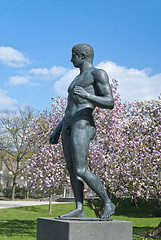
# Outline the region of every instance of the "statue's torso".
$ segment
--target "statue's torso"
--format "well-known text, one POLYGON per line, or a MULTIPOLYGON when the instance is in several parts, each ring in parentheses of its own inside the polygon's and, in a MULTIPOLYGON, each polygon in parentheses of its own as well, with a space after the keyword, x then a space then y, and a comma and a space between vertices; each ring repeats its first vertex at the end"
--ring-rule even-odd
MULTIPOLYGON (((74 87, 76 86, 80 86, 89 93, 95 95, 94 79, 92 73, 92 72, 94 69, 94 67, 91 71, 91 69, 77 76, 70 85, 68 89, 68 102, 67 107, 65 113, 65 119, 66 123, 70 123, 73 121, 73 117, 77 115, 79 112, 81 113, 83 109, 89 109, 89 112, 92 112, 95 107, 94 105, 87 100, 78 96, 79 95, 73 94, 74 87)), ((88 110, 87 113, 88 115, 88 110)))

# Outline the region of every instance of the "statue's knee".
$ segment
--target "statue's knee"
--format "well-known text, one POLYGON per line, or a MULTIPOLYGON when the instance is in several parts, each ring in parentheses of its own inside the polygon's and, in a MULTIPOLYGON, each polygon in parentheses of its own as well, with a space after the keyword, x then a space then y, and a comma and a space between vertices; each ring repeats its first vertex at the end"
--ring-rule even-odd
POLYGON ((87 124, 87 122, 83 120, 81 120, 77 122, 76 125, 77 128, 82 130, 86 128, 87 124))
POLYGON ((84 178, 86 170, 85 168, 79 168, 75 169, 75 174, 80 177, 83 178, 84 178))

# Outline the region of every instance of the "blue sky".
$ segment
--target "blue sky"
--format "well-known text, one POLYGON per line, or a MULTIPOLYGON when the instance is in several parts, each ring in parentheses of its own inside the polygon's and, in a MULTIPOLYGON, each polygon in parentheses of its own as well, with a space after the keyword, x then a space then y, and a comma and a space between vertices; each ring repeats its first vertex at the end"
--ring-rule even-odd
POLYGON ((31 105, 38 110, 42 110, 46 108, 51 108, 51 98, 58 95, 65 96, 67 91, 67 87, 79 71, 74 69, 70 61, 71 55, 71 49, 75 44, 82 43, 88 43, 93 46, 95 53, 94 64, 95 66, 106 70, 110 78, 110 83, 113 77, 119 81, 119 92, 123 100, 132 101, 135 99, 145 100, 152 99, 157 99, 161 91, 161 26, 161 0, 95 0, 81 0, 83 1, 65 0, 0 0, 0 110, 8 109, 13 110, 16 105, 31 105))

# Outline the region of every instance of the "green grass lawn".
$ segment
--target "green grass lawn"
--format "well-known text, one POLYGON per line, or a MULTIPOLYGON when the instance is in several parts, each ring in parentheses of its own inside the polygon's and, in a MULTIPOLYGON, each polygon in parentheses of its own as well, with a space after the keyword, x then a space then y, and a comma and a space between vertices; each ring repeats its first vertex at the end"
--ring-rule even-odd
MULTIPOLYGON (((41 205, 43 206, 22 207, 18 208, 6 209, 0 209, 0 240, 36 240, 37 220, 38 217, 49 217, 48 212, 48 205, 41 205)), ((149 203, 142 201, 139 202, 139 208, 132 206, 129 200, 114 200, 115 204, 119 204, 116 210, 116 214, 111 218, 118 220, 132 221, 133 225, 134 239, 152 239, 148 238, 141 237, 146 233, 152 230, 158 225, 161 220, 160 218, 153 217, 152 212, 152 207, 154 203, 150 201, 149 203)), ((52 208, 53 213, 50 217, 56 217, 59 215, 69 211, 75 208, 75 203, 69 203, 67 204, 63 204, 53 205, 52 208)), ((87 202, 85 202, 85 212, 87 217, 95 217, 94 213, 91 209, 87 202)), ((155 239, 161 239, 160 237, 155 239)))
MULTIPOLYGON (((161 218, 153 216, 153 209, 155 202, 152 200, 148 202, 144 200, 137 201, 139 206, 137 209, 134 205, 133 207, 131 203, 128 198, 123 201, 120 201, 120 204, 118 200, 115 201, 115 204, 119 203, 119 205, 114 216, 113 217, 112 215, 113 219, 119 220, 132 221, 133 225, 133 239, 151 239, 153 238, 149 238, 141 237, 144 235, 149 232, 150 232, 157 227, 161 220, 161 218)), ((161 239, 161 238, 154 238, 157 239, 161 239)))

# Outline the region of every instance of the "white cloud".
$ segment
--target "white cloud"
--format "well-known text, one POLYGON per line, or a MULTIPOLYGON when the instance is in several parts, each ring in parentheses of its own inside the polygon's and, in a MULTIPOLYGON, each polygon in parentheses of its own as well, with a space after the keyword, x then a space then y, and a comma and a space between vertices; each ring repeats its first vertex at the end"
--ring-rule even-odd
MULTIPOLYGON (((129 68, 122 66, 120 66, 113 62, 107 61, 103 62, 102 62, 96 67, 99 68, 103 69, 108 73, 111 83, 112 79, 114 79, 118 80, 119 85, 118 90, 123 100, 132 101, 136 99, 145 100, 153 99, 157 99, 161 91, 159 87, 160 86, 161 78, 161 74, 153 75, 154 76, 149 76, 149 69, 138 70, 138 69, 133 68, 129 68)), ((69 85, 78 73, 77 69, 72 69, 74 70, 70 70, 54 84, 54 89, 58 95, 65 96, 67 95, 67 90, 69 85)))
POLYGON ((65 96, 67 95, 67 90, 72 80, 74 80, 75 77, 79 74, 79 70, 77 69, 73 69, 71 70, 70 70, 62 77, 57 81, 56 81, 54 85, 54 89, 58 95, 65 96))
POLYGON ((128 68, 123 66, 119 66, 116 64, 112 62, 102 62, 96 67, 104 69, 108 74, 110 79, 114 79, 118 80, 119 85, 118 90, 120 94, 122 99, 132 101, 137 99, 142 100, 158 99, 157 98, 161 91, 161 89, 159 88, 161 80, 161 74, 154 75, 150 76, 149 74, 150 70, 148 69, 139 70, 134 68, 128 68))
POLYGON ((54 80, 60 77, 66 73, 67 71, 67 69, 63 67, 59 66, 54 66, 49 69, 45 68, 34 68, 29 71, 24 73, 26 75, 21 75, 11 76, 9 81, 8 84, 8 85, 13 86, 17 85, 21 85, 36 86, 40 84, 40 81, 45 81, 54 80))
POLYGON ((8 83, 10 86, 23 85, 31 85, 32 84, 29 77, 27 76, 12 76, 9 81, 8 83))
POLYGON ((22 67, 26 65, 27 64, 29 64, 29 59, 25 58, 23 54, 17 50, 11 47, 9 47, 1 46, 0 49, 0 61, 5 64, 13 67, 22 67))
POLYGON ((17 103, 17 100, 9 97, 7 94, 8 92, 6 90, 0 89, 0 110, 11 109, 13 109, 17 103))
POLYGON ((33 76, 40 78, 38 79, 47 80, 52 80, 62 76, 63 75, 67 72, 67 69, 63 67, 59 66, 54 66, 49 69, 45 68, 34 68, 29 71, 29 73, 33 76))

